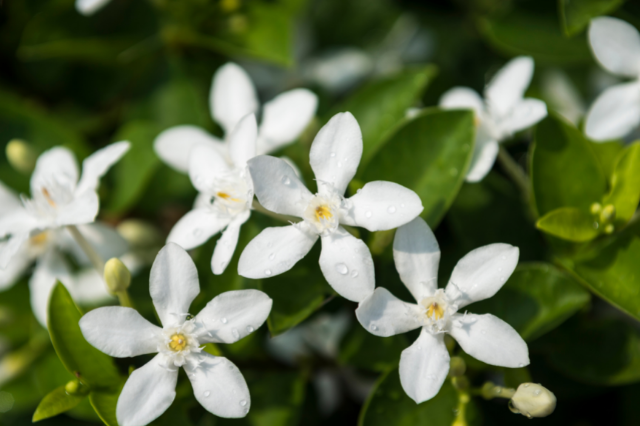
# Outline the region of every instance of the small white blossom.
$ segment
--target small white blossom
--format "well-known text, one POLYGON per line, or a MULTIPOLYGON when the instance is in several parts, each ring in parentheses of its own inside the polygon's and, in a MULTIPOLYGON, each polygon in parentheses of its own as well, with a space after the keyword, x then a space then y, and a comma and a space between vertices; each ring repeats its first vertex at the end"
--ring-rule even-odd
POLYGON ((76 0, 76 10, 81 14, 87 16, 93 15, 108 4, 112 0, 76 0))
POLYGON ((608 71, 614 75, 634 79, 630 82, 615 85, 605 90, 595 101, 588 112, 585 125, 585 132, 588 137, 597 141, 602 141, 624 137, 637 127, 640 122, 640 34, 637 29, 628 23, 619 19, 603 16, 592 20, 589 29, 589 40, 591 48, 598 62, 608 71))
POLYGON ((468 304, 491 297, 503 286, 517 265, 519 249, 507 244, 493 244, 473 250, 458 262, 445 289, 437 289, 437 279, 440 251, 435 237, 425 222, 419 217, 397 230, 394 242, 394 260, 401 279, 418 303, 412 304, 401 301, 384 288, 380 287, 369 297, 360 303, 356 315, 360 323, 372 334, 386 337, 422 327, 421 334, 413 345, 403 351, 399 368, 401 383, 406 393, 418 403, 431 399, 437 394, 447 376, 450 358, 444 343, 444 334, 449 333, 468 354, 488 364, 514 368, 529 365, 528 349, 526 343, 509 324, 490 314, 478 315, 458 312, 468 304))
POLYGON ((153 359, 130 375, 117 402, 116 415, 120 426, 140 426, 148 424, 165 412, 174 400, 179 367, 184 368, 191 382, 195 397, 204 408, 217 416, 231 418, 244 417, 250 409, 250 395, 245 380, 236 366, 226 358, 211 355, 204 351, 202 346, 207 343, 234 343, 250 334, 264 323, 271 309, 272 300, 259 290, 242 290, 225 292, 211 300, 199 314, 192 318, 188 313, 189 307, 200 291, 196 267, 189 255, 178 245, 169 242, 159 253, 151 269, 150 293, 163 328, 153 325, 132 308, 115 306, 98 308, 83 316, 79 325, 86 340, 100 350, 113 357, 131 357, 145 354, 158 353, 153 359))
POLYGON ((314 195, 304 185, 290 166, 283 160, 265 155, 256 157, 248 162, 257 198, 264 207, 279 214, 301 217, 303 221, 289 226, 268 228, 264 230, 248 244, 241 256, 238 268, 239 275, 256 279, 278 275, 290 269, 309 252, 319 237, 322 241, 320 267, 328 283, 342 296, 353 301, 361 301, 373 291, 375 282, 373 264, 370 252, 364 243, 347 232, 341 225, 359 226, 371 231, 389 230, 404 224, 416 217, 423 209, 420 199, 415 192, 395 183, 379 181, 369 183, 350 198, 344 198, 345 190, 355 174, 362 155, 363 148, 361 131, 355 118, 348 112, 335 115, 318 133, 311 147, 310 162, 318 184, 318 193, 314 195))
POLYGON ((470 182, 476 182, 482 180, 491 169, 497 156, 499 148, 498 144, 518 131, 529 127, 543 119, 547 115, 546 104, 540 100, 523 97, 533 75, 534 63, 531 57, 517 57, 505 65, 494 77, 485 90, 485 101, 474 90, 464 87, 456 87, 446 92, 441 98, 439 103, 442 108, 449 109, 469 108, 475 112, 476 128, 475 148, 466 180, 470 182))

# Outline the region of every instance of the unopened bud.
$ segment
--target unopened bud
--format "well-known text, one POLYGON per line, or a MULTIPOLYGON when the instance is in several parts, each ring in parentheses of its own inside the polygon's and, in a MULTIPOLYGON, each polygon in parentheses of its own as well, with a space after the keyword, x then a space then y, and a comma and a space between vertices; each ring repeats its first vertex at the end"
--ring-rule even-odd
POLYGON ((523 383, 518 388, 509 403, 509 407, 512 412, 522 414, 528 418, 541 417, 545 417, 551 414, 555 410, 556 404, 556 397, 552 392, 539 384, 531 383, 523 383))
POLYGON ((36 150, 28 143, 22 140, 14 139, 9 142, 6 147, 6 157, 13 168, 22 173, 27 174, 31 173, 35 167, 36 161, 38 156, 36 150))
POLYGON ((455 356, 450 359, 450 363, 449 376, 454 377, 463 376, 466 370, 466 365, 464 360, 461 357, 455 356))
POLYGON ((590 210, 591 214, 596 215, 597 215, 601 212, 602 208, 601 204, 596 202, 597 203, 593 203, 590 207, 590 210))
POLYGON ((607 234, 612 234, 614 232, 615 228, 613 224, 609 224, 605 226, 604 231, 607 234))
POLYGON ((131 247, 149 247, 162 242, 162 238, 159 231, 151 224, 142 220, 136 219, 128 219, 121 222, 116 228, 119 234, 128 242, 131 247))
POLYGON ((608 223, 614 220, 615 218, 616 210, 615 212, 615 207, 611 204, 609 204, 604 207, 600 213, 600 221, 603 223, 608 223))
POLYGON ((65 390, 67 394, 72 395, 84 395, 88 394, 89 389, 87 387, 77 380, 73 380, 68 382, 65 386, 65 390))
POLYGON ((110 292, 115 294, 127 290, 130 284, 131 278, 130 272, 124 264, 117 258, 112 258, 105 264, 104 271, 104 279, 110 292))

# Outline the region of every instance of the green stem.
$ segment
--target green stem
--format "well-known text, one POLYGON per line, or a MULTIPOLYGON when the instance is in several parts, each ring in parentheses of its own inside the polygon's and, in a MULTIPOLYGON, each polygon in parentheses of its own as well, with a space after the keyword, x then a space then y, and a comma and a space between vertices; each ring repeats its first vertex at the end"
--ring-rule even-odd
POLYGON ((499 146, 498 160, 503 169, 509 176, 520 190, 523 197, 528 204, 531 199, 531 186, 528 177, 520 165, 514 160, 503 146, 499 146))
POLYGON ((75 240, 82 249, 89 259, 91 263, 100 276, 102 277, 104 273, 105 262, 85 238, 75 225, 68 225, 67 228, 72 235, 75 240))
POLYGON ((124 307, 128 307, 132 308, 134 307, 130 297, 127 290, 122 290, 124 291, 117 292, 116 295, 118 297, 120 305, 124 307))
POLYGON ((479 395, 488 400, 495 398, 500 398, 511 399, 517 390, 510 388, 504 387, 496 385, 492 382, 486 382, 481 388, 472 390, 472 393, 479 395))

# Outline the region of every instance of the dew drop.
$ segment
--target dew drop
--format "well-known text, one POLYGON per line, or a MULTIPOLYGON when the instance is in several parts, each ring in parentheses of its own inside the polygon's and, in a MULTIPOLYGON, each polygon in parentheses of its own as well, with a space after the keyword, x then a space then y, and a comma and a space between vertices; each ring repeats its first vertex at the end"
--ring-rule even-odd
POLYGON ((289 185, 291 182, 288 176, 283 176, 282 181, 283 184, 285 185, 289 185))
POLYGON ((266 276, 271 276, 272 274, 271 270, 270 269, 266 269, 264 272, 266 276))
POLYGON ((235 339, 238 339, 239 338, 239 334, 238 330, 234 328, 233 330, 232 328, 232 334, 235 339))
POLYGON ((342 167, 342 163, 340 162, 338 162, 337 165, 338 167, 342 167))
POLYGON ((273 253, 272 252, 269 256, 269 260, 273 260, 275 258, 275 254, 273 253))
POLYGON ((223 324, 227 324, 228 321, 227 318, 222 318, 221 321, 223 324))
POLYGON ((388 207, 387 210, 388 213, 392 214, 396 212, 396 207, 392 205, 388 207))
POLYGON ((405 208, 405 204, 403 202, 400 206, 401 208, 405 208))
POLYGON ((530 384, 525 384, 524 386, 525 388, 530 386, 528 385, 530 384))
POLYGON ((524 364, 520 363, 518 365, 519 369, 520 368, 524 367, 524 364))
POLYGON ((502 390, 503 389, 498 388, 496 391, 497 394, 501 394, 502 390))
POLYGON ((534 392, 535 396, 536 396, 540 395, 541 391, 539 390, 537 390, 534 392))
POLYGON ((498 272, 502 272, 502 268, 498 268, 498 272))
POLYGON ((346 275, 349 271, 348 267, 343 263, 339 263, 335 265, 335 267, 336 271, 343 275, 346 275))
POLYGON ((335 157, 336 155, 336 153, 335 152, 331 152, 330 155, 331 157, 335 157))
POLYGON ((352 270, 351 275, 352 278, 356 278, 359 274, 357 270, 353 269, 355 270, 352 270))
POLYGON ((377 331, 378 329, 378 327, 374 325, 370 325, 372 326, 370 327, 372 331, 377 331))
POLYGON ((195 237, 199 237, 201 236, 203 232, 202 229, 198 228, 195 228, 192 232, 195 237))
POLYGON ((249 409, 247 408, 246 409, 245 407, 244 412, 246 415, 249 411, 249 409))
POLYGON ((223 270, 227 265, 227 262, 226 261, 222 261, 220 265, 223 270))
POLYGON ((254 327, 250 326, 247 326, 246 328, 247 332, 252 333, 254 331, 254 327))
POLYGON ((372 216, 372 212, 369 210, 368 209, 365 213, 365 215, 367 218, 371 218, 372 216))
POLYGON ((209 397, 211 393, 209 392, 211 391, 205 391, 203 394, 204 397, 209 397))
POLYGON ((240 405, 244 407, 245 406, 247 405, 247 401, 243 399, 243 400, 240 401, 240 405))

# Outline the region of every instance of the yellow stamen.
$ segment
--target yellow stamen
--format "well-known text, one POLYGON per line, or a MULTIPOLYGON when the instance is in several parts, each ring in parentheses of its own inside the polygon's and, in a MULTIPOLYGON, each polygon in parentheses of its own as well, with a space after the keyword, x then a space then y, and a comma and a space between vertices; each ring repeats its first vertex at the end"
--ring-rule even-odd
POLYGON ((55 207, 56 207, 56 204, 53 200, 49 192, 46 188, 42 188, 42 193, 50 206, 55 207))
POLYGON ((32 237, 31 238, 31 243, 38 246, 43 245, 47 240, 48 236, 47 232, 42 232, 32 237))
POLYGON ((437 321, 444 317, 444 309, 439 305, 435 302, 432 302, 427 309, 427 316, 437 321))
POLYGON ((171 340, 169 343, 169 348, 177 352, 183 350, 187 345, 187 340, 184 335, 178 334, 173 334, 175 335, 171 336, 171 340))
POLYGON ((474 113, 474 125, 477 129, 481 123, 480 118, 476 115, 474 113))
POLYGON ((236 202, 240 201, 239 200, 238 198, 233 198, 227 193, 223 192, 219 192, 218 191, 217 196, 225 200, 230 200, 236 202))
POLYGON ((321 205, 315 208, 315 216, 317 221, 319 221, 322 219, 327 220, 332 219, 333 215, 328 207, 324 205, 321 205))

